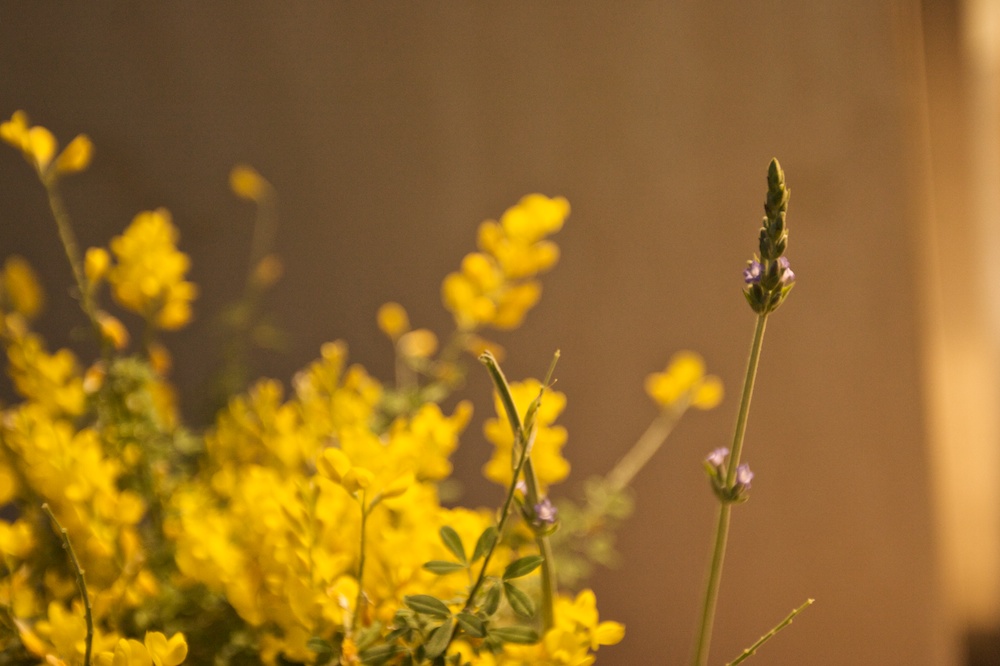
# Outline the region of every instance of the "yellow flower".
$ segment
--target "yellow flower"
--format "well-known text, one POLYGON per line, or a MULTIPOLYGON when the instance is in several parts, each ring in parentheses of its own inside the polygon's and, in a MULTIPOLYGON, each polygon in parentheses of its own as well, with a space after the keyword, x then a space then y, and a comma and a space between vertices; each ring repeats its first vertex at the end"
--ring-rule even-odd
POLYGON ((0 303, 8 304, 16 312, 30 320, 37 316, 44 304, 44 294, 33 270, 24 258, 16 255, 10 257, 5 261, 0 282, 2 286, 2 297, 0 303))
POLYGON ((89 165, 92 158, 93 150, 93 144, 87 135, 81 134, 73 139, 63 150, 56 159, 55 164, 55 168, 58 173, 65 174, 78 172, 86 169, 89 165))
POLYGON ((163 329, 178 329, 191 319, 190 303, 197 295, 196 286, 184 279, 190 263, 187 255, 177 250, 176 243, 178 234, 168 211, 163 208, 138 214, 122 235, 114 238, 110 245, 117 261, 108 276, 116 300, 124 307, 143 316, 150 322, 163 329))
POLYGON ((380 307, 377 314, 377 321, 379 329, 393 341, 397 340, 400 336, 410 330, 410 324, 406 311, 400 304, 393 302, 389 302, 380 307))
MULTIPOLYGON (((535 439, 530 455, 539 484, 540 492, 544 493, 549 485, 560 482, 568 476, 570 469, 569 463, 560 452, 568 437, 564 427, 552 425, 566 405, 566 396, 561 392, 547 390, 543 397, 535 418, 535 439)), ((495 401, 497 417, 486 421, 484 428, 485 437, 494 444, 493 455, 484 467, 483 472, 488 479, 506 487, 512 480, 512 463, 513 433, 499 396, 495 396, 495 401)), ((531 402, 540 395, 541 383, 533 378, 522 382, 515 382, 510 386, 515 405, 522 420, 531 402)))
POLYGON ((479 227, 478 240, 479 252, 470 253, 463 259, 460 271, 449 274, 442 283, 442 298, 447 309, 451 311, 459 328, 469 332, 483 326, 508 329, 519 327, 527 312, 538 302, 542 286, 534 279, 539 273, 549 270, 559 259, 559 250, 554 243, 544 240, 546 236, 559 230, 569 212, 569 203, 561 197, 550 198, 537 193, 525 197, 501 216, 500 222, 486 221, 479 227))
POLYGON ((721 402, 723 395, 723 385, 718 377, 705 374, 705 365, 703 359, 696 353, 689 351, 681 351, 673 356, 664 372, 650 374, 645 380, 646 393, 663 409, 684 409, 689 405, 703 410, 712 409, 721 402))
MULTIPOLYGON (((57 141, 49 130, 41 126, 30 126, 28 118, 24 111, 15 112, 10 120, 0 124, 0 139, 21 151, 26 160, 34 166, 39 175, 44 176, 49 170, 58 147, 57 141)), ((81 171, 89 165, 93 150, 93 144, 87 136, 81 134, 74 138, 59 155, 55 161, 55 174, 65 174, 81 171)))
POLYGON ((437 338, 433 332, 427 329, 417 329, 406 333, 401 336, 398 341, 400 353, 404 356, 412 358, 429 358, 436 352, 438 344, 437 338))
POLYGON ((244 164, 238 164, 230 171, 229 182, 232 192, 241 198, 252 201, 259 201, 271 189, 271 185, 252 166, 244 164))

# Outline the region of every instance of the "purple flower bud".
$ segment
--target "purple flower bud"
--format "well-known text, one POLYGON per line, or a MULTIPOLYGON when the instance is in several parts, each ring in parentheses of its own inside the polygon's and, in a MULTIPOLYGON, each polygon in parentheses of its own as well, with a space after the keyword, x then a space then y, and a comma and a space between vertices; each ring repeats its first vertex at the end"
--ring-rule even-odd
POLYGON ((725 460, 729 453, 729 448, 721 447, 712 451, 705 459, 707 463, 716 468, 720 467, 724 464, 725 460))
POLYGON ((526 482, 522 479, 517 481, 515 485, 515 490, 520 492, 523 495, 527 494, 527 486, 526 482))
POLYGON ((750 469, 748 464, 744 463, 737 466, 735 484, 742 490, 749 490, 751 486, 751 482, 755 474, 750 469))
POLYGON ((553 525, 556 521, 558 512, 556 506, 552 503, 548 497, 543 497, 539 503, 534 506, 535 515, 538 522, 547 525, 553 525))
POLYGON ((782 270, 780 281, 782 285, 786 286, 795 281, 795 273, 791 270, 789 261, 786 256, 781 256, 778 260, 779 266, 782 270))
POLYGON ((750 262, 743 272, 743 277, 746 284, 753 284, 759 282, 762 274, 762 265, 757 261, 755 260, 750 262))

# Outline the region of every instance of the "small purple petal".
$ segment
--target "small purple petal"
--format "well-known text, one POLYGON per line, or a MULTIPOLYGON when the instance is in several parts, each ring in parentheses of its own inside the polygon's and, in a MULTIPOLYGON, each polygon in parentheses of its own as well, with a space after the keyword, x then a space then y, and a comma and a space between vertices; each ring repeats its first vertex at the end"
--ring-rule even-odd
POLYGON ((729 454, 729 448, 721 447, 712 451, 706 458, 705 461, 714 467, 720 467, 724 464, 726 456, 729 454))
POLYGON ((736 472, 736 484, 744 489, 749 489, 751 486, 751 482, 754 477, 754 473, 750 469, 748 464, 744 463, 738 466, 736 472))
POLYGON ((552 503, 548 497, 544 497, 534 508, 536 517, 540 523, 551 525, 556 522, 557 514, 558 512, 556 506, 552 503))
POLYGON ((761 264, 757 261, 751 261, 743 272, 743 277, 746 284, 758 283, 760 280, 762 272, 761 264))
POLYGON ((782 269, 781 284, 786 286, 795 281, 795 273, 791 270, 789 260, 784 256, 778 258, 779 267, 782 269))

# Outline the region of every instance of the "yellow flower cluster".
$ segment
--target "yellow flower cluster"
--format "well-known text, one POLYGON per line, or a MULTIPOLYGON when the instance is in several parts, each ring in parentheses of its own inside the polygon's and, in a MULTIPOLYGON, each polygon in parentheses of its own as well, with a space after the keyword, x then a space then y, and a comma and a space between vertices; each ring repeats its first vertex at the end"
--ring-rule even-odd
POLYGON ((646 378, 645 387, 647 394, 662 408, 682 411, 689 406, 704 410, 712 409, 720 403, 723 397, 723 385, 721 379, 713 375, 706 375, 705 364, 701 356, 691 351, 682 351, 674 355, 663 372, 653 373, 646 378))
MULTIPOLYGON (((106 282, 118 305, 141 316, 149 329, 176 329, 189 321, 197 287, 186 280, 190 259, 177 248, 178 233, 165 209, 139 213, 122 235, 74 260, 75 246, 67 243, 84 310, 104 343, 101 359, 86 367, 67 348, 51 352, 29 325, 43 303, 42 291, 24 259, 10 258, 0 273, 0 336, 19 403, 0 408, 0 657, 53 666, 102 666, 177 666, 183 663, 329 664, 397 663, 406 652, 426 661, 451 653, 477 664, 590 664, 594 649, 621 640, 621 625, 599 621, 592 591, 554 600, 540 619, 527 592, 509 581, 523 578, 531 592, 542 587, 540 547, 516 535, 491 510, 443 507, 438 491, 453 469, 450 461, 473 410, 465 400, 441 408, 458 374, 457 349, 475 345, 477 327, 514 328, 540 296, 536 276, 556 264, 559 250, 545 238, 559 230, 570 209, 565 199, 531 195, 479 230, 479 247, 444 284, 445 301, 458 323, 460 346, 447 346, 438 365, 436 336, 427 329, 412 330, 403 307, 390 303, 379 312, 379 324, 411 369, 434 377, 435 386, 386 387, 359 365, 349 365, 346 344, 332 342, 286 386, 265 378, 231 399, 204 434, 183 430, 164 377, 170 358, 159 343, 146 341, 142 356, 125 356, 129 333, 120 321, 99 307, 99 286, 106 282)), ((0 127, 0 137, 24 153, 52 195, 56 175, 84 169, 90 157, 90 140, 79 136, 57 155, 55 138, 20 112, 0 127)), ((567 432, 555 423, 566 397, 547 390, 536 415, 531 457, 541 492, 568 476, 569 464, 561 455, 567 432)), ((485 475, 511 488, 513 434, 505 417, 487 422, 486 435, 496 446, 485 475)), ((248 166, 231 174, 233 192, 256 201, 271 196, 270 186, 248 166)), ((533 379, 511 387, 518 410, 526 411, 543 387, 533 379)), ((54 210, 61 232, 69 220, 54 210)))
POLYGON ((191 302, 197 295, 197 287, 184 279, 191 263, 188 256, 177 249, 178 232, 167 209, 159 209, 138 214, 122 235, 112 239, 110 246, 115 258, 113 266, 107 251, 102 248, 91 248, 87 254, 85 268, 88 281, 92 288, 104 278, 110 283, 115 300, 123 307, 142 316, 150 324, 162 329, 171 330, 184 326, 191 318, 191 302))
POLYGON ((537 302, 541 294, 541 285, 534 277, 554 267, 559 257, 558 246, 544 238, 560 230, 569 212, 569 203, 562 197, 550 198, 540 194, 532 194, 525 197, 501 216, 500 221, 486 221, 479 227, 478 246, 480 251, 466 255, 462 262, 460 271, 449 274, 443 282, 442 293, 444 303, 461 330, 470 331, 485 326, 510 330, 519 326, 527 313, 537 302))
MULTIPOLYGON (((564 480, 569 474, 570 464, 560 453, 567 440, 567 433, 564 427, 552 425, 566 406, 566 395, 556 391, 547 391, 535 417, 535 434, 530 456, 537 476, 540 492, 544 494, 549 486, 564 480)), ((506 487, 512 482, 512 464, 514 436, 500 400, 497 396, 495 402, 497 417, 488 419, 484 425, 484 434, 494 446, 492 457, 483 468, 484 475, 492 481, 506 487)), ((510 384, 511 393, 519 413, 524 414, 533 400, 537 398, 543 386, 538 380, 531 379, 510 384)))

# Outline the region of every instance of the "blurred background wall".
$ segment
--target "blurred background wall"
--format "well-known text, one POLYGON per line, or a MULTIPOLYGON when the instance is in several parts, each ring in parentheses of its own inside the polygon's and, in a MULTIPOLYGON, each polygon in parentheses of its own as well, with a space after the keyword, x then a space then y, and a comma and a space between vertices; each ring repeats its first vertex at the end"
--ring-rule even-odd
MULTIPOLYGON (((1000 90, 997 20, 992 3, 954 0, 875 2, 580 2, 569 3, 177 3, 100 6, 0 3, 0 115, 22 108, 64 140, 86 131, 99 149, 91 171, 66 183, 66 196, 82 245, 104 244, 141 209, 170 208, 202 289, 198 321, 168 339, 192 421, 219 347, 207 323, 240 290, 247 267, 252 211, 227 191, 227 173, 240 160, 256 165, 280 193, 281 228, 276 242, 287 271, 267 306, 289 333, 287 351, 257 358, 259 373, 287 380, 328 339, 347 339, 354 359, 388 380, 391 348, 375 328, 374 311, 388 299, 404 303, 415 323, 447 333, 450 322, 439 301, 439 283, 473 246, 476 225, 533 191, 567 196, 574 212, 558 237, 563 261, 545 280, 543 301, 520 331, 501 337, 511 378, 542 374, 554 349, 562 349, 558 387, 570 397, 565 416, 573 474, 561 491, 576 495, 586 476, 606 472, 655 416, 641 382, 680 348, 698 349, 731 390, 723 409, 689 417, 635 482, 637 511, 620 536, 625 566, 594 579, 602 616, 627 624, 626 640, 599 653, 602 664, 684 663, 689 657, 715 507, 699 462, 708 450, 728 442, 754 317, 740 297, 740 271, 754 249, 769 158, 780 158, 792 190, 790 256, 800 283, 769 327, 746 447, 756 475, 752 502, 736 510, 716 627, 715 660, 730 659, 808 596, 817 603, 756 658, 762 664, 968 664, 970 631, 981 663, 991 663, 989 636, 1000 624, 1000 452, 995 417, 1000 296, 997 292, 1000 90)), ((52 343, 87 347, 66 332, 81 320, 64 287, 71 282, 40 187, 13 149, 0 151, 0 253, 24 255, 41 271, 51 299, 43 327, 52 343)), ((479 479, 489 452, 478 425, 491 409, 487 377, 472 374, 467 389, 478 413, 455 459, 468 502, 495 505, 500 491, 479 479)))

